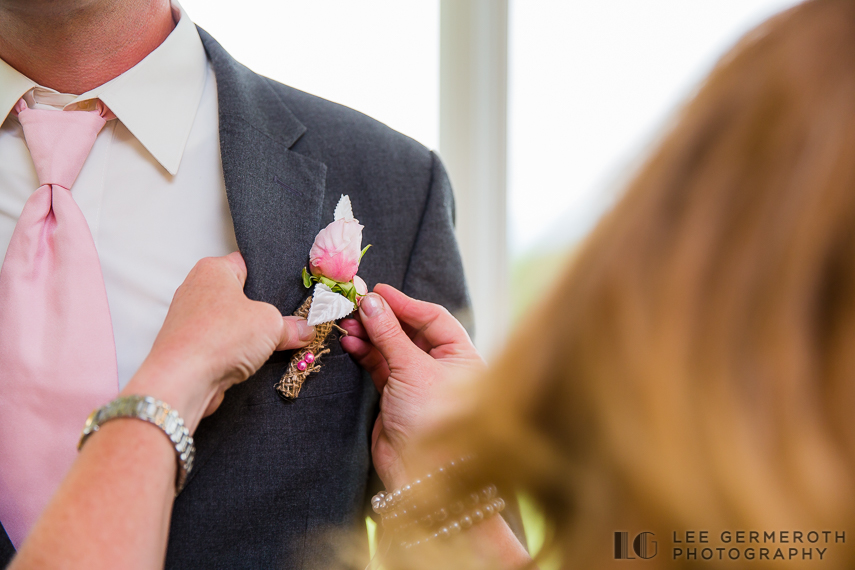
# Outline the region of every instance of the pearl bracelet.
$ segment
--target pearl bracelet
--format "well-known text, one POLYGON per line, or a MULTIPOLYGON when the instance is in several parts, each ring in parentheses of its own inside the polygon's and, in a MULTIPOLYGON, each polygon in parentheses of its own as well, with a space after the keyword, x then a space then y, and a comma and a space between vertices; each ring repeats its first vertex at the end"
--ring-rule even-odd
POLYGON ((440 467, 435 471, 428 474, 424 477, 393 491, 382 491, 373 497, 371 501, 373 511, 381 515, 387 512, 391 511, 392 507, 400 503, 405 499, 421 491, 423 486, 433 484, 453 474, 472 458, 471 456, 466 456, 454 461, 450 461, 446 466, 440 467))
POLYGON ((373 511, 381 516, 381 522, 385 529, 399 538, 403 536, 408 538, 425 534, 416 540, 403 540, 399 543, 402 549, 420 545, 430 540, 449 537, 469 528, 505 509, 505 501, 497 496, 497 488, 493 485, 488 485, 477 492, 469 492, 460 480, 466 462, 472 459, 471 455, 453 461, 415 481, 392 491, 383 491, 374 496, 371 501, 373 511), (442 506, 441 501, 447 501, 450 496, 453 502, 442 506), (449 520, 449 516, 457 517, 449 520), (429 514, 423 515, 426 510, 429 514))
POLYGON ((450 515, 455 516, 460 515, 467 507, 467 502, 472 507, 476 507, 480 504, 487 504, 497 497, 497 488, 493 485, 488 485, 478 492, 472 492, 463 500, 458 500, 447 507, 442 507, 423 517, 410 516, 408 522, 397 524, 411 512, 417 511, 417 506, 409 511, 405 510, 399 512, 385 513, 381 520, 384 527, 389 527, 397 531, 405 529, 418 523, 425 528, 429 528, 435 524, 444 522, 450 515))
POLYGON ((498 498, 480 508, 474 510, 468 515, 464 516, 457 520, 452 520, 434 533, 412 542, 401 542, 400 546, 406 550, 433 540, 440 539, 446 539, 472 527, 473 525, 483 521, 503 511, 505 507, 505 500, 498 498))

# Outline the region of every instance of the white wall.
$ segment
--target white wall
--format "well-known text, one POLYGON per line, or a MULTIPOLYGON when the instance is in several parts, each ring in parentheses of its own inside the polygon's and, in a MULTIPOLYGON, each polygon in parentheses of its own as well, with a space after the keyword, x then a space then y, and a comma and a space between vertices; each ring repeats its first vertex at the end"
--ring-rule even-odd
POLYGON ((418 140, 430 148, 437 148, 439 140, 439 0, 195 0, 179 0, 192 19, 210 33, 239 61, 257 72, 297 88, 357 109, 418 140))

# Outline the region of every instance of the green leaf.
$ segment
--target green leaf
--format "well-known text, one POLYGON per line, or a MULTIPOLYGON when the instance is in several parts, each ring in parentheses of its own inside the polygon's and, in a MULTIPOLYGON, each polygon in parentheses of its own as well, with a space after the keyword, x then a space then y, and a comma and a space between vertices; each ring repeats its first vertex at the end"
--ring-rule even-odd
POLYGON ((317 278, 317 279, 332 290, 335 290, 338 284, 337 282, 328 278, 324 276, 321 276, 317 278))
POLYGON ((357 294, 355 287, 352 287, 345 296, 355 305, 353 306, 357 306, 356 300, 357 294))
POLYGON ((303 283, 305 288, 311 288, 314 277, 308 271, 305 266, 303 269, 302 276, 303 283))
POLYGON ((339 283, 339 289, 341 294, 348 297, 351 291, 355 291, 355 285, 351 282, 344 283, 339 283))
POLYGON ((367 250, 373 245, 369 244, 361 251, 358 261, 358 263, 361 262, 362 257, 364 256, 367 251, 367 250))

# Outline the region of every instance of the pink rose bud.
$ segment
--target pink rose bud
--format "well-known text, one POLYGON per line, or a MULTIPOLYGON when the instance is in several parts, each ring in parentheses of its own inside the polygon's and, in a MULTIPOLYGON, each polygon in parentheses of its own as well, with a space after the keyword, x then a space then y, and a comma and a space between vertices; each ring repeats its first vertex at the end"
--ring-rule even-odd
POLYGON ((341 218, 333 222, 318 233, 310 252, 310 272, 316 276, 323 276, 338 282, 350 282, 358 271, 360 255, 362 250, 362 226, 354 219, 341 218))
POLYGON ((367 295, 368 291, 367 285, 362 278, 356 275, 353 278, 353 283, 355 287, 357 294, 357 304, 361 303, 361 296, 367 295))

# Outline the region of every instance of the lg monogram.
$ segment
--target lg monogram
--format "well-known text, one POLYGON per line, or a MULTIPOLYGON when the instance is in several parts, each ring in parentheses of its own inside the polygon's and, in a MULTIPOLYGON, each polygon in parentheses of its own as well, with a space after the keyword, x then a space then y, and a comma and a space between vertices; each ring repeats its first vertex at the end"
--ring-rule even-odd
POLYGON ((614 558, 627 560, 639 558, 642 559, 650 559, 654 557, 658 554, 658 542, 647 539, 655 534, 651 532, 642 532, 635 536, 630 549, 629 532, 618 531, 614 533, 614 558))

